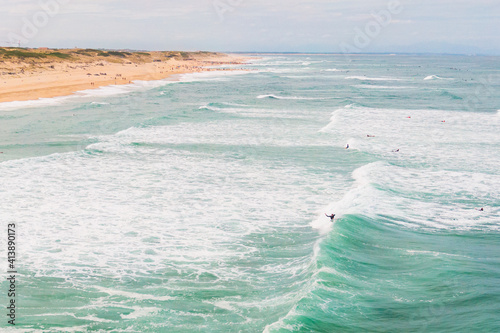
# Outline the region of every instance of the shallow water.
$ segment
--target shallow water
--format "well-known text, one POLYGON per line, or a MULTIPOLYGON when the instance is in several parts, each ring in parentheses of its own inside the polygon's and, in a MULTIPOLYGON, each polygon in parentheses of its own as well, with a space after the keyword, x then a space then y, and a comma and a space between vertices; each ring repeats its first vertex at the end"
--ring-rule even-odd
POLYGON ((87 91, 76 96, 32 102, 0 104, 0 198, 3 224, 15 222, 18 229, 18 317, 15 331, 214 332, 429 332, 500 331, 500 281, 499 188, 499 57, 336 56, 264 56, 247 66, 252 72, 185 74, 177 81, 163 81, 87 91), (337 214, 333 224, 324 213, 337 214))

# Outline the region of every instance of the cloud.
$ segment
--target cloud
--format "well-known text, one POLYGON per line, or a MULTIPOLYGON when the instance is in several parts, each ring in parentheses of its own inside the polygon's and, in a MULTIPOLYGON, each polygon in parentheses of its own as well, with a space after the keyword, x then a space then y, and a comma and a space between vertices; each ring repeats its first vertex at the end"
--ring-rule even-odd
MULTIPOLYGON (((175 0, 67 0, 59 12, 32 42, 33 46, 40 44, 49 44, 53 46, 66 46, 83 45, 91 47, 111 45, 115 48, 168 48, 174 45, 191 49, 234 50, 264 50, 271 51, 273 47, 282 51, 316 51, 320 52, 337 51, 340 43, 352 41, 356 29, 364 29, 366 24, 374 20, 372 14, 386 9, 391 0, 308 0, 192 0, 183 2, 175 0), (230 9, 221 14, 214 5, 218 1, 230 9)), ((440 41, 444 38, 455 44, 471 43, 478 47, 488 47, 500 44, 500 38, 493 32, 499 30, 498 0, 422 0, 418 1, 400 0, 404 11, 393 16, 390 24, 382 29, 373 42, 380 50, 385 49, 390 52, 391 45, 413 44, 440 41)), ((0 32, 3 36, 9 29, 20 29, 24 18, 31 18, 35 12, 40 10, 39 1, 63 1, 59 0, 5 0, 0 3, 0 32)))
POLYGON ((391 24, 409 24, 414 23, 414 21, 409 19, 405 20, 401 19, 402 20, 397 19, 393 19, 391 22, 391 24))
POLYGON ((5 15, 10 16, 26 15, 26 14, 40 9, 40 5, 36 2, 31 1, 27 0, 20 0, 18 1, 9 1, 0 3, 0 12, 5 15))

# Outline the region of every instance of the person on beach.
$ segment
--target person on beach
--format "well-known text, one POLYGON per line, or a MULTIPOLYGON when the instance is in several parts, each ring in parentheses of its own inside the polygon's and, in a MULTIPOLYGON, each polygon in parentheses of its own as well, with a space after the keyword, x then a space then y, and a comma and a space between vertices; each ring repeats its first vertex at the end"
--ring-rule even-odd
POLYGON ((334 220, 335 214, 327 215, 325 212, 325 215, 331 219, 331 222, 335 221, 334 220))

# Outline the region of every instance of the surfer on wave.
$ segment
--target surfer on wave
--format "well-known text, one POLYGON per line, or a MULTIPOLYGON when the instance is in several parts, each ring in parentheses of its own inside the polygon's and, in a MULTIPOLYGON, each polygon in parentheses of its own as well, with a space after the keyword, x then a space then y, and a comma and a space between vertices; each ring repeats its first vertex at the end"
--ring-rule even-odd
POLYGON ((325 215, 331 219, 331 222, 333 222, 335 215, 336 214, 327 215, 325 212, 325 215))

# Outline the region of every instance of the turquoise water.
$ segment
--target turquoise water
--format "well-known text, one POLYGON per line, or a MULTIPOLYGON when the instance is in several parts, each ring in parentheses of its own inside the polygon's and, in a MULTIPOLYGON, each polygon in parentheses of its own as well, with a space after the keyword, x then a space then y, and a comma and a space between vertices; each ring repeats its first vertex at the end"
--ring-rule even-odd
MULTIPOLYGON (((179 77, 179 81, 138 82, 129 86, 111 87, 79 93, 75 96, 28 102, 0 104, 0 196, 3 225, 17 223, 18 284, 16 328, 8 327, 6 318, 0 322, 1 331, 40 332, 488 332, 500 331, 500 186, 499 161, 500 57, 419 56, 263 55, 246 66, 251 71, 192 74, 179 77), (324 214, 336 213, 334 224, 324 214)), ((2 292, 2 304, 8 304, 6 293, 2 292)), ((1 257, 7 259, 6 248, 2 246, 1 257)), ((8 290, 7 281, 2 281, 0 288, 8 290)), ((0 268, 6 277, 7 263, 0 268)))

